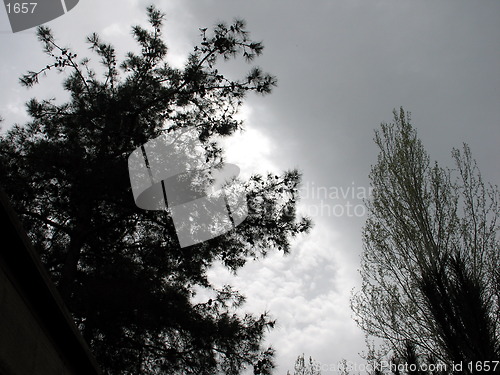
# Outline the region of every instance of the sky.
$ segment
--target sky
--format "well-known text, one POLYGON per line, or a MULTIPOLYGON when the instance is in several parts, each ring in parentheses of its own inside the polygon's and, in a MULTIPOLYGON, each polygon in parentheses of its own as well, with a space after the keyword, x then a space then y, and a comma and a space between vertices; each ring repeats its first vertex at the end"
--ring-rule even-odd
MULTIPOLYGON (((247 296, 246 310, 259 313, 267 309, 277 320, 277 326, 265 339, 277 349, 277 374, 287 374, 299 353, 311 356, 327 368, 345 359, 355 365, 364 363, 358 354, 366 350, 363 333, 352 320, 349 301, 352 292, 360 287, 358 270, 362 249, 361 230, 366 217, 362 198, 369 196, 369 171, 378 154, 372 135, 381 122, 391 122, 393 109, 402 106, 411 113, 412 122, 431 158, 446 166, 452 166, 451 149, 468 143, 486 181, 500 185, 499 159, 500 155, 500 2, 496 0, 467 1, 463 0, 434 1, 428 0, 317 0, 313 1, 281 0, 161 0, 152 2, 167 14, 164 32, 169 49, 169 61, 180 68, 188 53, 199 39, 199 28, 212 26, 220 21, 230 22, 236 17, 245 19, 252 38, 265 44, 264 54, 251 63, 278 77, 278 87, 268 96, 249 95, 241 112, 245 131, 232 137, 226 144, 227 161, 240 165, 242 176, 298 168, 303 174, 300 211, 314 219, 313 231, 296 239, 290 255, 274 254, 263 260, 250 263, 235 276, 216 266, 209 273, 215 285, 230 283, 247 296)), ((18 77, 27 71, 43 67, 48 62, 35 38, 34 29, 12 34, 5 11, 0 11, 0 72, 2 87, 0 91, 0 114, 4 119, 3 128, 28 121, 23 104, 31 97, 65 99, 60 87, 62 76, 52 73, 32 90, 18 85, 18 77)), ((116 46, 119 57, 135 47, 129 30, 132 24, 146 24, 145 8, 152 1, 132 0, 81 0, 74 9, 49 23, 60 43, 71 47, 82 56, 90 53, 84 43, 85 37, 94 31, 116 46)), ((250 70, 251 65, 238 61, 229 63, 220 70, 235 75, 250 70)))

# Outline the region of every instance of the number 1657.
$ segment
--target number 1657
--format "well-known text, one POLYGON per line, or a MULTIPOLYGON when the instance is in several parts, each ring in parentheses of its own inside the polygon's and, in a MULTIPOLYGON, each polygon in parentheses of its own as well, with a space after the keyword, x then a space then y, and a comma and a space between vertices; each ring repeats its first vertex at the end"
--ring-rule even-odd
POLYGON ((37 3, 7 3, 6 5, 8 14, 9 13, 13 13, 17 14, 22 13, 22 14, 33 13, 37 5, 37 3))

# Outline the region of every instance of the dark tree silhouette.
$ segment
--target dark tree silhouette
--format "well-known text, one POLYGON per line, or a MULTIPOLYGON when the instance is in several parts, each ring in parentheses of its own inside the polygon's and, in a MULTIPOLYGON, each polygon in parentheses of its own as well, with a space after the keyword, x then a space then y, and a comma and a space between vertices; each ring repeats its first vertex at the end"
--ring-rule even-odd
POLYGON ((263 50, 262 44, 250 40, 243 21, 216 25, 212 31, 201 29, 201 43, 195 47, 183 69, 172 68, 166 61, 167 48, 162 39, 163 14, 151 6, 148 10, 150 29, 133 26, 133 34, 140 48, 140 53, 129 53, 120 64, 112 46, 102 42, 95 33, 87 38, 90 47, 101 59, 102 67, 94 71, 88 58, 81 59, 70 49, 59 46, 48 28, 39 27, 38 37, 52 62, 42 69, 27 73, 20 81, 28 87, 38 83, 40 76, 51 70, 67 72, 63 87, 72 95, 67 103, 57 105, 51 100, 32 100, 26 105, 32 120, 24 126, 15 126, 0 138, 0 181, 21 217, 24 226, 63 297, 77 324, 105 372, 111 374, 236 374, 246 367, 253 368, 255 374, 268 374, 273 367, 273 349, 262 347, 263 334, 274 324, 266 312, 259 316, 239 312, 245 298, 229 286, 214 291, 207 278, 206 270, 217 260, 235 272, 249 260, 264 256, 272 249, 289 252, 290 238, 310 228, 309 220, 295 218, 295 205, 300 175, 296 170, 279 175, 255 176, 239 183, 245 189, 249 212, 245 221, 228 233, 197 245, 180 248, 172 221, 166 212, 140 210, 134 203, 128 174, 127 159, 130 153, 153 138, 185 129, 196 129, 207 156, 207 163, 216 170, 223 159, 223 152, 216 140, 234 133, 243 124, 234 118, 247 92, 269 93, 277 80, 255 67, 241 80, 232 80, 220 73, 220 60, 242 57, 251 62, 263 50), (199 287, 212 291, 214 297, 202 303, 195 303, 192 298, 199 287))

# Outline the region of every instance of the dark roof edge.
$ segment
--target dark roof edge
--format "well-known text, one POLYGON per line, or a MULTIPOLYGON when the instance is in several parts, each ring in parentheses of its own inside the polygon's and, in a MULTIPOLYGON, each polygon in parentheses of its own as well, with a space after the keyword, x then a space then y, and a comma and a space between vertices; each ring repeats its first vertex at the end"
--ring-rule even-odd
POLYGON ((3 247, 0 256, 5 263, 15 286, 19 289, 35 312, 60 353, 74 370, 75 374, 96 375, 102 374, 95 359, 85 341, 82 337, 60 295, 50 278, 25 231, 4 190, 0 186, 0 195, 2 215, 8 226, 5 230, 4 244, 8 242, 5 237, 9 238, 12 245, 3 247))

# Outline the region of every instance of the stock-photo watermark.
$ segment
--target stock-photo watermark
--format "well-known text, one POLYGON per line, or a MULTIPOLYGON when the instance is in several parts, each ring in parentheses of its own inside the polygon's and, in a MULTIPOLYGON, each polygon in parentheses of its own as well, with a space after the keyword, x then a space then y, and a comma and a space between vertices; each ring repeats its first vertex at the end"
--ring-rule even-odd
POLYGON ((23 31, 43 24, 61 16, 68 12, 78 4, 79 0, 44 0, 24 2, 4 0, 5 9, 7 13, 10 25, 13 33, 23 31))
POLYGON ((301 207, 301 212, 306 215, 313 217, 317 216, 336 217, 365 217, 367 213, 367 209, 364 203, 371 195, 374 188, 357 185, 354 180, 349 185, 333 186, 325 186, 318 184, 313 181, 306 181, 299 189, 300 199, 305 202, 301 207))
POLYGON ((248 214, 245 190, 233 180, 239 175, 239 169, 236 165, 227 163, 220 168, 214 168, 209 165, 198 133, 194 130, 183 130, 170 133, 151 140, 135 150, 128 158, 129 175, 135 203, 140 208, 147 210, 165 210, 172 218, 180 246, 185 247, 209 240, 227 232, 243 222, 248 214))
POLYGON ((422 361, 415 363, 399 362, 382 360, 376 363, 359 363, 343 360, 336 363, 315 363, 315 370, 320 371, 325 374, 327 373, 348 374, 361 374, 366 373, 371 374, 375 373, 384 374, 413 373, 457 373, 468 372, 472 373, 477 372, 497 372, 500 368, 500 361, 496 360, 472 361, 461 361, 449 363, 443 363, 441 362, 433 363, 422 361))

